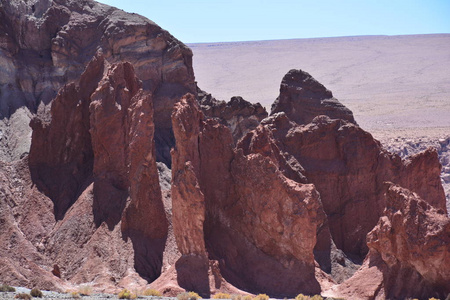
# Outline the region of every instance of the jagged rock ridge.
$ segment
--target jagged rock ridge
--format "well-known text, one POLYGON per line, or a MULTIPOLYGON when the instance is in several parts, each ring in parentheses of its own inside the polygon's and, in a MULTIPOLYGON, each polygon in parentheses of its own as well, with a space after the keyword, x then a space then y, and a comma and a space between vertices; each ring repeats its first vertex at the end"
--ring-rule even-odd
POLYGON ((52 103, 52 120, 47 121, 36 118, 32 120, 33 141, 29 157, 31 177, 39 190, 53 201, 56 224, 43 241, 43 252, 59 266, 62 278, 75 283, 92 281, 107 288, 116 285, 115 281, 130 277, 137 277, 128 280, 139 282, 138 275, 151 281, 160 276, 162 265, 162 256, 168 233, 168 226, 162 200, 156 167, 152 97, 142 89, 142 83, 138 80, 130 63, 109 64, 99 51, 89 64, 78 82, 65 85, 52 103), (112 259, 121 262, 116 265, 107 266, 112 259), (130 267, 134 271, 128 275, 130 267))
POLYGON ((67 36, 59 31, 61 39, 55 39, 54 62, 64 65, 74 60, 66 75, 75 80, 61 88, 53 101, 50 116, 44 111, 32 120, 33 138, 30 155, 19 161, 0 165, 2 188, 0 223, 2 235, 0 280, 8 283, 64 290, 89 281, 96 290, 116 291, 121 288, 152 286, 171 296, 185 289, 209 296, 218 291, 264 293, 280 297, 292 297, 299 293, 341 295, 365 299, 414 296, 423 297, 444 297, 448 290, 448 220, 436 151, 431 149, 405 160, 386 152, 372 136, 357 126, 350 111, 337 102, 328 90, 302 70, 289 71, 284 80, 272 116, 257 123, 266 114, 258 107, 235 97, 229 104, 214 101, 207 95, 198 104, 194 93, 183 96, 172 112, 172 104, 192 85, 189 69, 190 51, 175 41, 167 47, 164 31, 153 39, 140 38, 160 28, 139 17, 115 11, 90 1, 36 1, 28 3, 14 1, 0 7, 1 14, 16 9, 27 13, 16 23, 3 22, 2 26, 11 33, 2 37, 8 50, 37 52, 49 38, 38 36, 37 44, 15 42, 15 26, 34 29, 55 11, 69 17, 64 30, 72 32, 67 36), (159 180, 167 181, 167 168, 156 164, 155 132, 158 126, 166 149, 175 142, 171 185, 164 181, 162 198, 159 180), (94 36, 105 34, 95 31, 110 21, 115 24, 101 42, 115 41, 112 52, 94 43, 74 46, 70 41, 81 27, 94 36), (156 65, 149 70, 135 62, 111 63, 114 57, 126 57, 127 53, 153 59, 156 65), (163 77, 155 91, 147 88, 153 83, 138 70, 154 71, 163 77), (368 251, 364 264, 354 276, 345 266, 354 256, 362 260, 368 251), (106 19, 93 17, 99 9, 105 9, 106 19), (147 43, 167 48, 148 52, 147 43), (385 189, 385 180, 398 184, 385 189), (159 64, 161 57, 168 58, 167 64, 159 64), (143 27, 128 24, 143 21, 143 27), (435 266, 431 271, 423 267, 429 264, 435 266), (135 36, 139 42, 130 48, 135 36))
MULTIPOLYGON (((239 288, 256 293, 263 290, 269 294, 281 296, 291 295, 300 289, 312 294, 320 292, 319 284, 314 276, 314 259, 312 253, 315 243, 317 227, 321 226, 325 219, 318 193, 312 185, 302 184, 289 180, 278 171, 271 161, 257 154, 244 156, 242 152, 233 150, 233 142, 230 130, 211 119, 205 120, 193 96, 189 94, 177 104, 172 118, 174 131, 177 143, 173 153, 173 179, 172 192, 174 211, 174 229, 184 262, 190 258, 197 260, 200 255, 206 262, 209 257, 219 261, 220 269, 225 278, 239 288), (261 272, 261 266, 271 269, 271 273, 261 272), (186 222, 186 216, 191 216, 194 223, 186 222), (305 274, 301 278, 297 278, 299 273, 305 274), (279 219, 281 215, 285 216, 283 221, 279 219)), ((209 295, 208 285, 196 278, 195 282, 185 282, 186 288, 193 287, 209 295)), ((194 268, 191 273, 196 273, 194 268)))
POLYGON ((268 115, 265 109, 259 103, 253 104, 238 96, 232 97, 229 102, 216 100, 212 95, 207 93, 199 88, 197 88, 198 101, 201 109, 205 116, 211 118, 216 118, 220 123, 229 127, 233 135, 233 139, 235 143, 248 132, 254 129, 258 126, 262 119, 266 118, 268 115))

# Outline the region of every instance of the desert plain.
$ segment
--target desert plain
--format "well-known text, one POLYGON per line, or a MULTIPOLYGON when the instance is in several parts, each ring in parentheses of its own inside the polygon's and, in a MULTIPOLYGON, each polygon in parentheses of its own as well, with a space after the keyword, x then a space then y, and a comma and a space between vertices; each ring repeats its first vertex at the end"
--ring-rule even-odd
POLYGON ((301 69, 309 73, 331 91, 336 98, 353 111, 356 120, 361 127, 373 134, 375 138, 382 140, 398 136, 412 138, 424 136, 435 138, 450 134, 450 33, 430 35, 379 36, 364 36, 242 42, 188 44, 194 54, 194 67, 196 79, 200 87, 219 99, 228 100, 233 96, 238 95, 251 102, 260 102, 270 113, 270 106, 279 94, 279 85, 284 74, 291 69, 301 69))

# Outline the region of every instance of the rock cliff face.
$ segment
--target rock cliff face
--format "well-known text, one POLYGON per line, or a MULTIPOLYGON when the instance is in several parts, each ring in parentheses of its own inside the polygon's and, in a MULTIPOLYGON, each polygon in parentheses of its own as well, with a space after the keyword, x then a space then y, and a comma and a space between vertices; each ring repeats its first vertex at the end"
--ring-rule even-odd
MULTIPOLYGON (((173 154, 173 178, 172 193, 174 211, 174 232, 184 260, 189 256, 208 258, 219 261, 220 270, 226 280, 239 288, 254 292, 258 291, 280 296, 295 294, 295 291, 302 290, 308 293, 318 293, 320 288, 314 274, 315 268, 312 251, 315 245, 317 229, 323 224, 325 218, 318 193, 313 186, 297 183, 283 176, 271 161, 258 154, 245 155, 232 149, 233 142, 230 130, 211 119, 205 120, 193 96, 189 94, 178 103, 172 116, 175 136, 177 142, 173 154), (271 270, 269 274, 260 268, 271 270)), ((184 284, 199 288, 202 284, 194 274, 200 270, 192 267, 189 271, 197 281, 184 284)))
POLYGON ((167 234, 167 226, 158 178, 153 137, 154 132, 152 96, 143 90, 131 64, 123 63, 109 65, 100 51, 89 64, 78 82, 64 86, 53 102, 51 122, 33 118, 33 141, 30 153, 29 165, 33 181, 40 190, 51 198, 54 204, 56 220, 60 220, 45 239, 44 250, 60 267, 63 278, 76 282, 97 281, 107 285, 114 285, 108 273, 118 280, 125 278, 129 268, 135 269, 140 276, 153 280, 160 275, 162 264, 162 255, 167 234), (109 262, 115 259, 121 262, 117 265, 108 268, 109 262))
POLYGON ((279 112, 285 112, 289 119, 299 124, 309 124, 316 116, 323 115, 329 116, 332 119, 341 119, 356 124, 352 112, 333 97, 332 93, 305 71, 292 69, 283 77, 280 88, 280 94, 272 106, 271 115, 275 114, 279 112))
POLYGON ((388 299, 414 297, 421 298, 429 298, 433 297, 444 299, 450 291, 450 273, 448 267, 450 260, 450 220, 443 210, 434 208, 416 194, 389 182, 386 186, 386 208, 378 223, 368 235, 367 241, 370 251, 362 268, 351 278, 335 289, 341 295, 348 297, 358 296, 362 299, 388 299))
POLYGON ((103 52, 106 60, 110 62, 128 61, 133 65, 138 76, 143 83, 143 89, 152 93, 155 113, 156 139, 159 160, 170 163, 170 148, 172 144, 170 113, 174 103, 187 92, 196 93, 192 65, 192 53, 190 49, 148 19, 135 14, 129 14, 115 8, 89 0, 78 1, 66 0, 35 0, 31 1, 15 0, 2 0, 0 7, 0 91, 0 116, 3 120, 1 128, 5 136, 2 140, 2 159, 16 159, 24 152, 28 152, 30 132, 26 124, 31 115, 39 111, 45 113, 46 107, 64 84, 77 80, 87 64, 100 48, 103 52))
POLYGON ((426 136, 420 137, 416 139, 404 138, 392 138, 381 141, 387 150, 398 155, 403 158, 406 158, 424 151, 430 147, 436 149, 439 157, 439 160, 442 166, 441 173, 441 180, 447 199, 447 211, 450 212, 450 135, 448 135, 443 138, 439 139, 426 136))
POLYGON ((381 146, 371 135, 352 123, 342 120, 333 120, 325 116, 316 117, 308 125, 299 125, 289 120, 286 114, 278 113, 265 119, 259 127, 242 139, 238 145, 246 153, 259 153, 273 159, 286 176, 299 181, 313 183, 320 193, 325 212, 328 217, 332 237, 338 248, 349 254, 364 256, 368 251, 365 241, 366 235, 376 224, 385 206, 382 187, 384 181, 393 181, 409 188, 425 198, 429 198, 431 203, 439 208, 445 209, 445 197, 440 181, 440 167, 436 152, 429 150, 406 161, 383 150, 381 146), (421 176, 425 172, 428 176, 421 176))

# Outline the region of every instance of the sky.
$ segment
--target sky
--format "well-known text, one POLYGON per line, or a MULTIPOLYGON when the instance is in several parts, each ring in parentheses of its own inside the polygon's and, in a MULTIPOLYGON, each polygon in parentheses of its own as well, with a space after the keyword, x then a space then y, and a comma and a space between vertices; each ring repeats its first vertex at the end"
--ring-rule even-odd
POLYGON ((450 33, 450 0, 345 0, 339 1, 323 0, 173 0, 100 0, 100 2, 117 7, 126 11, 140 14, 150 19, 185 43, 243 41, 303 38, 372 35, 394 35, 415 34, 450 33))

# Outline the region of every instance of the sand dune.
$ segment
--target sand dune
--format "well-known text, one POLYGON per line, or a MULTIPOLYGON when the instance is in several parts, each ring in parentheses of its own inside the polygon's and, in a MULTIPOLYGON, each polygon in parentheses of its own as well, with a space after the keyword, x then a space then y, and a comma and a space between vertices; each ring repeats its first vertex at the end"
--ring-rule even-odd
POLYGON ((305 70, 332 91, 335 97, 352 110, 358 123, 379 138, 398 135, 409 136, 422 135, 426 136, 450 134, 450 34, 436 34, 438 35, 373 36, 243 42, 203 44, 189 44, 194 53, 194 69, 199 86, 219 99, 229 100, 231 96, 239 95, 252 102, 260 102, 269 109, 279 92, 279 85, 284 74, 292 68, 305 70))

